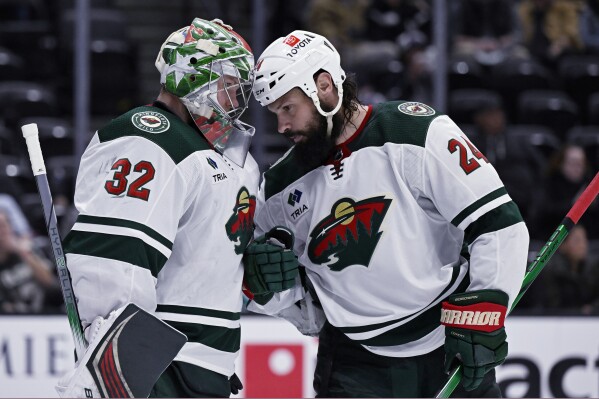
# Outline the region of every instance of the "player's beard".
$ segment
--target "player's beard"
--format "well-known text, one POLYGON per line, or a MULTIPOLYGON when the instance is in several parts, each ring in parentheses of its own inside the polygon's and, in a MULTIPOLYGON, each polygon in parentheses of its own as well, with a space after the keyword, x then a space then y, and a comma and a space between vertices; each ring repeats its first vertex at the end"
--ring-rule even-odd
POLYGON ((343 114, 339 112, 333 116, 333 125, 331 135, 327 135, 327 119, 314 108, 312 119, 305 130, 299 131, 289 131, 284 133, 288 138, 297 135, 304 136, 306 139, 295 144, 294 151, 299 161, 304 165, 311 169, 321 165, 326 161, 335 145, 335 141, 340 136, 343 118, 343 114))

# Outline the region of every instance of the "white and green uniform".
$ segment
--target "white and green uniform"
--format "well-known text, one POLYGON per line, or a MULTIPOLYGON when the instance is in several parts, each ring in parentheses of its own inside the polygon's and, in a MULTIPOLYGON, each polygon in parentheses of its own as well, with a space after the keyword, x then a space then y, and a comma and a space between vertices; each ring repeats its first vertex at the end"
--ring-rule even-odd
MULTIPOLYGON (((420 103, 390 102, 369 107, 367 116, 353 137, 336 148, 328 162, 311 170, 301 165, 292 149, 265 174, 260 190, 255 220, 258 235, 280 224, 295 232, 295 252, 314 288, 328 321, 350 338, 375 354, 396 357, 411 357, 431 352, 444 343, 444 327, 439 324, 441 301, 452 293, 490 288, 505 291, 512 302, 519 290, 525 271, 529 239, 527 229, 515 204, 508 194, 493 167, 449 118, 420 103)), ((293 289, 277 294, 263 307, 252 301, 249 310, 290 318, 297 325, 296 304, 306 293, 299 284, 293 289)), ((310 331, 310 327, 298 326, 301 330, 310 331)))
POLYGON ((64 247, 83 325, 88 326, 96 316, 107 317, 110 312, 129 302, 135 303, 185 334, 189 340, 175 359, 228 376, 234 374, 234 362, 240 349, 240 313, 242 305, 242 254, 253 233, 252 221, 260 172, 255 161, 249 154, 243 169, 216 153, 198 130, 168 111, 158 102, 154 105, 136 108, 114 120, 94 135, 82 158, 77 178, 75 205, 79 212, 77 221, 65 240, 64 247))

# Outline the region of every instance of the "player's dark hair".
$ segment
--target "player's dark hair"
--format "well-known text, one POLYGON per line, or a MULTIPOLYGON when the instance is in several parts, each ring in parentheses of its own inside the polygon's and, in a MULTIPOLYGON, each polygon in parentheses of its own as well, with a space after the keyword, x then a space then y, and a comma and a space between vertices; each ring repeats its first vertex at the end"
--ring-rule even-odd
POLYGON ((356 80, 355 74, 351 73, 352 74, 347 74, 346 78, 342 85, 343 89, 342 109, 344 116, 344 123, 351 123, 352 117, 354 113, 358 111, 358 106, 362 104, 358 98, 358 88, 356 80))
MULTIPOLYGON (((342 85, 343 89, 342 106, 343 115, 343 119, 342 126, 346 124, 346 123, 350 123, 354 113, 358 111, 358 106, 362 104, 358 98, 358 88, 356 80, 356 75, 353 73, 348 73, 342 85)), ((326 71, 322 69, 314 74, 315 80, 319 74, 326 71)), ((323 110, 328 111, 330 109, 325 109, 323 106, 323 110)))

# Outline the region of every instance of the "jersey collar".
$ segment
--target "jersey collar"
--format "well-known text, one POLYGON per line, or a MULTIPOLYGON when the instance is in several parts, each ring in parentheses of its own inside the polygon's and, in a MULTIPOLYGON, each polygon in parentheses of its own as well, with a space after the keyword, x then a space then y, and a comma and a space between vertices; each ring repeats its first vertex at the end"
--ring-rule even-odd
POLYGON ((357 130, 344 142, 337 145, 332 149, 328 159, 324 164, 330 165, 334 165, 340 162, 345 158, 349 157, 352 152, 348 146, 353 142, 360 136, 368 122, 372 113, 373 105, 368 105, 367 109, 367 113, 361 123, 357 130))

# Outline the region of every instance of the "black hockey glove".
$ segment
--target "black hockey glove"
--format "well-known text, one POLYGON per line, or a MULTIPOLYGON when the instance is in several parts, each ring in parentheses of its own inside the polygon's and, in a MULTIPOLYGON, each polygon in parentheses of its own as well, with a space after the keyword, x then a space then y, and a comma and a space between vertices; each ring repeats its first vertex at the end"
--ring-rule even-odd
POLYGON ((461 362, 463 368, 462 385, 468 391, 476 389, 482 381, 485 374, 497 366, 503 363, 508 353, 504 323, 509 298, 505 292, 498 290, 481 290, 451 295, 442 305, 441 324, 446 325, 445 356, 445 370, 448 374, 457 365, 456 362, 461 362))
POLYGON ((234 373, 230 378, 229 380, 231 389, 231 394, 236 395, 243 389, 243 385, 241 381, 238 376, 234 373))
POLYGON ((283 227, 277 226, 272 229, 249 244, 244 253, 243 261, 245 273, 244 278, 246 288, 255 296, 259 296, 283 291, 292 288, 295 284, 295 279, 298 274, 298 263, 297 258, 292 251, 294 239, 293 233, 289 230, 283 227))

